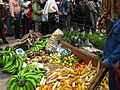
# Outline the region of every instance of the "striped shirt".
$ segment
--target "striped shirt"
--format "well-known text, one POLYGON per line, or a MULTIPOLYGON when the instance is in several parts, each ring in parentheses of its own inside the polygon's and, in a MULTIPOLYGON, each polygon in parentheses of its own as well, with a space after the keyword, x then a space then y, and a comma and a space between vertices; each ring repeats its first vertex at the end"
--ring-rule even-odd
POLYGON ((21 6, 19 0, 11 0, 9 1, 10 9, 10 13, 12 17, 15 17, 15 14, 20 14, 20 10, 21 6))

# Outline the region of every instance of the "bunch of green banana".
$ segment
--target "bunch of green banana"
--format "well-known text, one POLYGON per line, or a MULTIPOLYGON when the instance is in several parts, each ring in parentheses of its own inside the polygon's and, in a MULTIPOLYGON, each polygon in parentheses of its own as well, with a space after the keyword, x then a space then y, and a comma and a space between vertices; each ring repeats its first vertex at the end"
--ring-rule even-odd
MULTIPOLYGON (((26 67, 22 70, 16 75, 11 76, 8 80, 7 82, 8 88, 8 90, 35 90, 36 87, 38 87, 41 79, 44 74, 42 73, 38 73, 34 72, 36 68, 37 67, 31 66, 28 66, 26 67), (31 69, 29 68, 31 67, 31 69)), ((38 70, 40 70, 39 68, 38 70)))
MULTIPOLYGON (((6 63, 2 69, 4 71, 10 73, 14 73, 12 74, 16 73, 22 69, 23 63, 25 58, 22 57, 24 56, 19 56, 18 55, 14 56, 14 58, 12 60, 8 60, 8 62, 6 63)), ((6 56, 8 58, 6 59, 10 59, 10 57, 6 56)))
POLYGON ((49 40, 49 38, 45 38, 43 39, 37 43, 37 44, 32 46, 28 51, 27 49, 27 52, 34 51, 38 51, 42 49, 44 49, 45 46, 49 40))
POLYGON ((13 62, 10 60, 13 60, 15 55, 15 53, 13 49, 12 48, 8 48, 3 51, 0 51, 0 63, 1 67, 5 66, 9 61, 13 62))

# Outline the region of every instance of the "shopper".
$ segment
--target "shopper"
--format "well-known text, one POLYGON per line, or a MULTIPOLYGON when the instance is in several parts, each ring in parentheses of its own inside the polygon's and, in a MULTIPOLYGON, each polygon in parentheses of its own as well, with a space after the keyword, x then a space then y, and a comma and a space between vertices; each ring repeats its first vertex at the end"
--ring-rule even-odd
POLYGON ((40 33, 40 28, 41 20, 42 10, 40 0, 35 0, 35 1, 32 6, 33 11, 32 15, 32 19, 35 23, 35 31, 39 31, 40 33))
POLYGON ((3 6, 3 4, 4 4, 2 0, 0 0, 0 36, 2 39, 4 43, 8 44, 8 42, 3 34, 3 32, 2 32, 4 28, 5 24, 4 26, 4 21, 8 16, 6 10, 3 6))
POLYGON ((22 36, 23 36, 28 33, 27 28, 27 23, 29 22, 27 16, 26 17, 25 13, 28 9, 28 6, 31 2, 27 0, 20 0, 21 6, 21 19, 22 29, 23 31, 22 36))
MULTIPOLYGON (((45 15, 42 14, 41 29, 41 34, 45 35, 48 34, 49 34, 49 25, 47 20, 45 16, 45 15)), ((46 0, 42 0, 44 1, 41 0, 41 8, 44 9, 45 3, 46 5, 46 0)))
POLYGON ((15 30, 15 38, 19 39, 20 37, 20 10, 21 6, 19 0, 10 0, 9 2, 10 8, 10 12, 11 16, 14 20, 15 30))
POLYGON ((26 14, 28 22, 26 24, 27 33, 29 33, 29 30, 32 30, 32 23, 33 23, 32 19, 32 15, 33 11, 32 8, 32 4, 29 4, 28 6, 28 10, 26 14))
POLYGON ((46 18, 48 22, 49 26, 49 32, 52 34, 57 28, 56 16, 55 15, 59 14, 58 7, 55 1, 56 0, 48 0, 45 5, 44 10, 43 8, 43 13, 41 14, 45 15, 46 18))
POLYGON ((60 21, 59 24, 60 28, 64 29, 68 29, 68 27, 70 24, 70 2, 67 0, 61 0, 59 8, 60 13, 61 13, 60 17, 60 21))
MULTIPOLYGON (((109 86, 110 90, 116 90, 120 90, 120 89, 118 89, 113 75, 113 69, 116 64, 120 59, 120 17, 118 19, 110 22, 110 27, 109 25, 110 31, 110 32, 105 44, 103 56, 104 60, 102 63, 102 64, 108 68, 109 76, 109 86)), ((120 16, 120 1, 120 0, 117 0, 115 6, 116 4, 116 9, 120 16)))

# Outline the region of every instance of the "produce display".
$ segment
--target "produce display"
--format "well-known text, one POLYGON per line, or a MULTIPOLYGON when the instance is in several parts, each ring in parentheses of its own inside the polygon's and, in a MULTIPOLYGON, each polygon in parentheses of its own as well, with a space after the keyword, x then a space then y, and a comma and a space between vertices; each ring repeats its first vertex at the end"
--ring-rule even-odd
POLYGON ((99 55, 103 52, 100 51, 103 50, 104 45, 106 38, 106 36, 102 36, 102 38, 101 35, 99 33, 89 34, 85 32, 85 31, 81 33, 77 31, 62 31, 64 32, 64 36, 62 38, 63 40, 78 48, 84 48, 84 50, 86 46, 87 47, 91 48, 86 50, 91 51, 97 55, 99 55), (101 37, 102 39, 99 38, 101 37))
POLYGON ((26 57, 24 56, 20 56, 16 54, 12 48, 7 47, 5 50, 6 51, 1 51, 0 54, 1 58, 0 63, 2 67, 2 70, 6 72, 14 74, 15 73, 16 73, 20 70, 21 70, 24 60, 25 62, 26 57))
POLYGON ((45 49, 49 51, 53 51, 53 46, 56 45, 63 35, 64 33, 59 29, 58 29, 54 32, 53 33, 51 36, 49 41, 46 45, 45 49))
POLYGON ((34 90, 38 85, 39 87, 39 83, 42 77, 46 72, 46 68, 39 68, 29 65, 27 66, 22 70, 18 73, 16 74, 18 75, 13 75, 8 79, 7 84, 8 86, 8 90, 34 90))
POLYGON ((35 44, 37 45, 32 45, 30 49, 26 51, 28 52, 33 51, 37 51, 45 48, 45 46, 49 40, 48 38, 45 38, 40 41, 35 44))
POLYGON ((90 84, 96 76, 97 73, 99 69, 96 69, 98 68, 92 66, 91 61, 90 62, 88 65, 81 65, 81 66, 77 68, 73 68, 73 69, 65 67, 66 68, 54 70, 50 72, 46 75, 42 77, 40 84, 40 87, 36 88, 39 90, 86 90, 90 84))
POLYGON ((74 64, 79 62, 79 59, 73 54, 67 57, 60 58, 62 57, 57 53, 55 54, 50 54, 50 62, 55 63, 57 63, 67 67, 75 67, 76 64, 74 64))
MULTIPOLYGON (((63 32, 61 30, 57 29, 51 36, 49 39, 47 35, 45 36, 41 35, 41 34, 31 31, 21 39, 17 42, 11 45, 12 46, 8 46, 2 51, 0 51, 0 68, 1 66, 3 72, 10 73, 10 77, 7 82, 7 90, 56 90, 87 90, 89 86, 91 86, 92 83, 95 79, 99 73, 101 69, 100 62, 100 60, 94 63, 92 62, 95 60, 89 60, 89 63, 79 57, 73 53, 73 50, 69 48, 64 48, 62 47, 62 43, 59 43, 60 38, 63 36, 63 32), (16 48, 18 50, 22 49, 24 52, 24 56, 23 54, 19 54, 16 52, 16 48), (95 64, 98 66, 93 66, 95 64)), ((108 77, 107 75, 98 88, 98 90, 102 88, 106 90, 108 90, 108 85, 107 87, 108 81, 108 77)), ((78 39, 71 37, 73 40, 82 42, 86 39, 84 39, 87 35, 85 32, 80 35, 83 38, 78 38, 78 39)), ((70 33, 72 34, 64 34, 68 36, 73 34, 70 31, 70 33)), ((76 33, 77 37, 79 37, 79 33, 76 33)), ((75 42, 70 42, 73 43, 75 42)))

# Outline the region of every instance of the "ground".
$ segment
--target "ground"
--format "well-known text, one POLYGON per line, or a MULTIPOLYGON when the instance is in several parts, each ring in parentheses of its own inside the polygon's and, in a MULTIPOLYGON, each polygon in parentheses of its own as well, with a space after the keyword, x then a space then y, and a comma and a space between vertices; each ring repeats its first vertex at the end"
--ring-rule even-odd
MULTIPOLYGON (((2 72, 2 69, 0 69, 0 90, 7 90, 7 87, 6 82, 8 79, 10 74, 9 74, 2 72)), ((9 45, 14 43, 18 40, 13 37, 8 37, 6 38, 9 43, 9 45)), ((2 40, 0 38, 0 47, 4 49, 7 44, 3 44, 2 40)))

